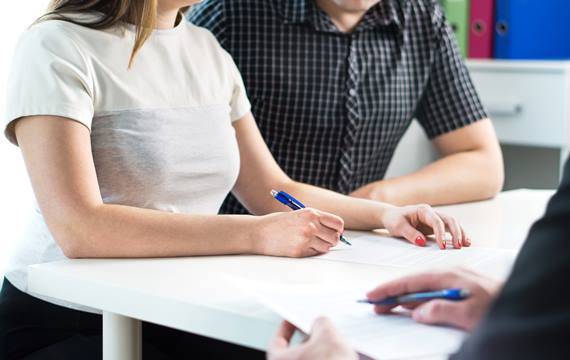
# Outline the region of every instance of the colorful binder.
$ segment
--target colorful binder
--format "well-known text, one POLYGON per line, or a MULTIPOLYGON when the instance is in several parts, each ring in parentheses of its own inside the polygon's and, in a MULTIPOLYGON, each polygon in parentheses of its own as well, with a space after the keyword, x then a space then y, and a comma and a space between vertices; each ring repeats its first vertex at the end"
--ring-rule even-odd
POLYGON ((495 18, 494 14, 495 6, 495 0, 472 0, 470 6, 470 18, 469 41, 468 39, 469 49, 468 53, 470 58, 479 59, 488 59, 493 57, 493 48, 494 30, 495 18))
POLYGON ((496 0, 497 19, 495 33, 495 57, 501 59, 532 59, 555 60, 570 59, 570 26, 567 21, 570 17, 570 0, 496 0))
MULTIPOLYGON (((441 0, 446 16, 455 33, 461 52, 464 57, 467 57, 468 47, 469 9, 469 0, 441 0)), ((472 0, 476 2, 481 0, 472 0)))

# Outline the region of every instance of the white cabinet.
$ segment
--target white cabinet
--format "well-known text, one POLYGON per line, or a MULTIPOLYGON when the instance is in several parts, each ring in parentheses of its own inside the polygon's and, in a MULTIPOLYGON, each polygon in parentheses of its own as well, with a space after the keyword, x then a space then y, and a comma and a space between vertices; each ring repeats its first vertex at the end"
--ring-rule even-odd
MULTIPOLYGON (((558 162, 559 169, 563 164, 570 144, 570 62, 503 61, 493 60, 469 60, 467 64, 478 92, 493 121, 501 144, 556 149, 559 155, 558 162)), ((505 159, 515 161, 524 161, 524 159, 505 159)), ((532 167, 540 164, 527 164, 527 167, 532 167)))

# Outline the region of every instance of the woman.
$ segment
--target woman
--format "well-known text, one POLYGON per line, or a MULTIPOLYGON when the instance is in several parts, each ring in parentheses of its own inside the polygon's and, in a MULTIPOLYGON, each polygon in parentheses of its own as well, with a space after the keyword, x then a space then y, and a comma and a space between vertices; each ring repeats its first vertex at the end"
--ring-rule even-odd
MULTIPOLYGON (((458 222, 425 206, 397 207, 347 197, 290 180, 277 166, 257 130, 241 79, 231 57, 223 51, 211 34, 182 20, 181 9, 198 1, 185 0, 53 0, 50 13, 26 32, 18 44, 9 89, 6 136, 21 148, 39 206, 35 222, 23 240, 9 268, 1 298, 3 355, 8 358, 52 350, 58 358, 75 358, 73 351, 99 342, 100 330, 99 318, 72 304, 41 301, 26 294, 27 265, 68 258, 133 257, 159 257, 230 254, 253 254, 302 257, 324 253, 337 244, 344 227, 365 230, 383 228, 420 246, 426 246, 426 234, 433 232, 441 248, 445 248, 445 228, 452 234, 454 248, 470 245, 458 222), (287 212, 269 195, 271 189, 285 190, 318 209, 287 212), (217 211, 231 189, 256 216, 218 216, 217 211)), ((182 356, 173 344, 177 332, 145 324, 145 345, 170 356, 182 356)), ((194 355, 205 342, 196 340, 191 347, 186 336, 183 345, 194 355)))

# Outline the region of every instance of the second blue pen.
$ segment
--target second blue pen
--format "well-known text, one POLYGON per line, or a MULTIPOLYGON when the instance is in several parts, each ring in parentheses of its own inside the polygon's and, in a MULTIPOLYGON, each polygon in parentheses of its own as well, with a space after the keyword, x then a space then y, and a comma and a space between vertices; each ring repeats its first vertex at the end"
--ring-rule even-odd
POLYGON ((357 302, 377 305, 384 305, 386 306, 420 302, 424 302, 436 299, 442 299, 456 301, 467 299, 471 294, 470 290, 464 289, 453 288, 451 289, 446 289, 437 291, 425 292, 421 292, 391 297, 374 301, 366 299, 357 302))
MULTIPOLYGON (((277 200, 283 204, 287 206, 293 210, 299 210, 305 208, 303 204, 292 196, 285 192, 281 191, 271 190, 271 195, 277 200)), ((340 241, 348 245, 351 245, 351 243, 347 241, 345 237, 341 233, 340 237, 340 241)))

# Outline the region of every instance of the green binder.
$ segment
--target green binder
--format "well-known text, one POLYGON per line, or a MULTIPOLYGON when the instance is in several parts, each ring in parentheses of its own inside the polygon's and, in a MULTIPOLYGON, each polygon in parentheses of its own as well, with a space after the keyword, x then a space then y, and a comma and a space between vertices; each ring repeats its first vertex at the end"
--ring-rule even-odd
POLYGON ((447 18, 455 33, 462 54, 466 59, 468 51, 469 18, 469 14, 470 4, 469 0, 440 0, 445 12, 447 18))

